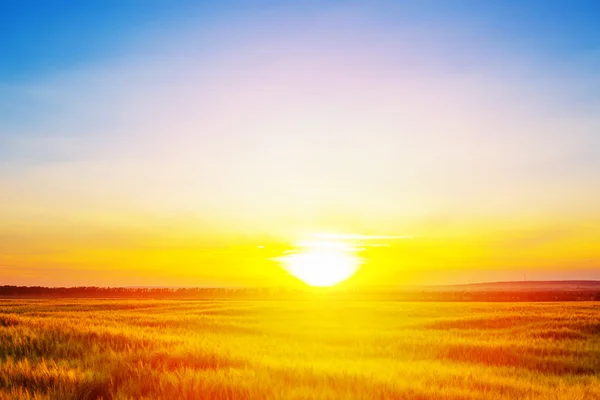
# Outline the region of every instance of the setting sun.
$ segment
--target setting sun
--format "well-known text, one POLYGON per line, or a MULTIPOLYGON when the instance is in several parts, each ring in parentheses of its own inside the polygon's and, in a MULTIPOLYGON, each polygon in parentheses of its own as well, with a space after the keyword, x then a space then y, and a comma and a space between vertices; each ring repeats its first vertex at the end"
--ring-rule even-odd
POLYGON ((331 241, 319 241, 315 242, 300 243, 297 250, 290 252, 279 259, 282 263, 284 268, 292 275, 308 284, 308 285, 321 287, 332 286, 341 282, 347 279, 353 275, 359 267, 361 259, 355 254, 356 250, 353 246, 343 243, 331 241))

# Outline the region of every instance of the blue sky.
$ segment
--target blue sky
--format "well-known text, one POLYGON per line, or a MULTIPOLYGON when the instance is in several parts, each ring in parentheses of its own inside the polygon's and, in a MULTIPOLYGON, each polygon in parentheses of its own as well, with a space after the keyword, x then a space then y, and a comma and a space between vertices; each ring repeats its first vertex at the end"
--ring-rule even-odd
POLYGON ((163 28, 166 23, 175 18, 185 16, 185 10, 191 5, 170 7, 167 2, 117 1, 94 2, 44 1, 16 1, 1 3, 0 24, 2 31, 1 47, 3 56, 0 65, 0 72, 3 82, 18 80, 34 79, 39 75, 55 73, 67 68, 100 60, 104 57, 114 57, 122 53, 129 45, 133 45, 137 36, 146 32, 163 28))
POLYGON ((0 62, 0 78, 2 82, 35 78, 40 74, 46 74, 109 57, 117 57, 144 41, 144 36, 174 28, 181 22, 199 24, 209 23, 212 18, 226 18, 228 14, 255 13, 274 8, 287 8, 299 13, 308 12, 318 13, 320 9, 345 4, 357 4, 380 15, 384 24, 424 23, 434 29, 436 25, 458 27, 484 37, 497 45, 516 46, 561 64, 566 57, 598 52, 600 40, 597 23, 600 12, 600 4, 596 1, 449 1, 367 2, 316 2, 283 2, 253 1, 249 2, 183 1, 108 1, 99 2, 39 1, 4 1, 0 7, 0 48, 2 55, 0 62))

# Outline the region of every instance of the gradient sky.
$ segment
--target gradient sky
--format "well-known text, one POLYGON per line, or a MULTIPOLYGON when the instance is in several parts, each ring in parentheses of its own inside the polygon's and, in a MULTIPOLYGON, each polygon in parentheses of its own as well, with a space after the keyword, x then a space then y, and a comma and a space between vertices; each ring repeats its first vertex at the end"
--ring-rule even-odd
POLYGON ((354 280, 362 284, 431 284, 530 279, 600 279, 600 2, 474 1, 218 1, 103 1, 4 1, 0 5, 0 284, 43 285, 274 285, 291 280, 274 260, 298 241, 325 232, 352 235, 363 249, 364 264, 354 280))

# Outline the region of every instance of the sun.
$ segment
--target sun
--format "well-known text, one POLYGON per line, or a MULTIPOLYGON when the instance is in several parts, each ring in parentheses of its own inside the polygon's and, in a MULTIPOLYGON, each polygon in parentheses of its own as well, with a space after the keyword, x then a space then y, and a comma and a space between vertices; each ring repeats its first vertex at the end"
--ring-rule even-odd
POLYGON ((297 250, 290 252, 286 255, 279 258, 285 268, 290 274, 312 286, 323 287, 332 286, 345 280, 352 276, 359 268, 361 259, 355 254, 356 250, 351 246, 344 243, 324 241, 300 243, 297 250))

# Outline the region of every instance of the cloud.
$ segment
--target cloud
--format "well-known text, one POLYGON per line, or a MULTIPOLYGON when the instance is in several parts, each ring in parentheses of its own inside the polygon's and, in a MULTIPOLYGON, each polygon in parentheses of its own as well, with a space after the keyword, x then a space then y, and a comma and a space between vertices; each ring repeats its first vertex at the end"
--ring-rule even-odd
POLYGON ((343 240, 399 240, 412 239, 414 236, 406 235, 398 235, 394 236, 384 235, 371 235, 349 234, 323 233, 319 233, 312 235, 316 238, 322 239, 343 240))

